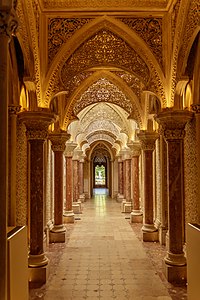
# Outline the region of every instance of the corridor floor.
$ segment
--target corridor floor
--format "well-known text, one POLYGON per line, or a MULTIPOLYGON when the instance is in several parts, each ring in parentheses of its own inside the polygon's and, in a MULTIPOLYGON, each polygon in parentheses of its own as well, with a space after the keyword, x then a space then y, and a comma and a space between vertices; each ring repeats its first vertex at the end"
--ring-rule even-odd
POLYGON ((93 300, 97 299, 108 300, 112 299, 151 300, 155 299, 162 300, 167 300, 172 299, 169 295, 167 288, 163 283, 147 255, 141 242, 135 234, 129 222, 120 211, 120 204, 102 194, 96 194, 94 198, 88 201, 83 204, 83 213, 80 217, 80 220, 76 220, 74 224, 67 225, 67 240, 65 244, 56 244, 50 245, 47 253, 51 259, 50 268, 50 274, 47 284, 40 288, 30 291, 30 299, 59 300, 74 300, 89 299, 93 300))

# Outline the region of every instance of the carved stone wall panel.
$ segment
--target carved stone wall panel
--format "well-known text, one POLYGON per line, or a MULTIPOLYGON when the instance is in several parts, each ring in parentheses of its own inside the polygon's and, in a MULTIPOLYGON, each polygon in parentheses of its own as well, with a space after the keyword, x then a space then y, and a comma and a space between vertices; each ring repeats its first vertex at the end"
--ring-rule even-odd
POLYGON ((18 226, 27 225, 28 211, 28 199, 28 190, 27 169, 27 146, 26 129, 25 125, 18 121, 17 124, 17 132, 16 165, 16 171, 17 175, 16 180, 16 209, 17 207, 16 216, 16 225, 18 226))
POLYGON ((189 222, 198 223, 199 219, 198 218, 198 201, 199 203, 198 195, 198 191, 197 187, 198 185, 198 181, 197 162, 196 164, 197 159, 196 154, 197 156, 196 149, 197 145, 196 144, 195 121, 195 118, 192 121, 187 124, 185 128, 186 132, 186 133, 184 141, 184 174, 185 196, 185 225, 189 222))
POLYGON ((94 35, 78 48, 70 57, 63 66, 61 70, 61 77, 62 81, 67 78, 69 79, 80 72, 84 70, 92 67, 96 67, 104 65, 113 66, 121 66, 122 69, 126 69, 133 73, 137 74, 143 82, 148 82, 150 73, 148 68, 146 64, 140 56, 120 37, 113 33, 108 30, 103 29, 94 35))
POLYGON ((66 43, 73 35, 73 34, 83 26, 92 20, 92 18, 65 18, 58 17, 54 18, 49 18, 48 21, 48 63, 50 63, 58 52, 62 45, 66 43))
POLYGON ((118 87, 110 82, 106 79, 105 78, 101 78, 87 89, 77 101, 74 107, 74 112, 76 115, 85 107, 86 107, 91 104, 96 103, 103 102, 107 102, 112 103, 118 105, 124 109, 130 114, 132 111, 132 104, 131 102, 118 87))
POLYGON ((120 18, 118 19, 124 23, 138 34, 146 43, 156 57, 160 65, 162 66, 163 62, 162 51, 162 18, 120 18))

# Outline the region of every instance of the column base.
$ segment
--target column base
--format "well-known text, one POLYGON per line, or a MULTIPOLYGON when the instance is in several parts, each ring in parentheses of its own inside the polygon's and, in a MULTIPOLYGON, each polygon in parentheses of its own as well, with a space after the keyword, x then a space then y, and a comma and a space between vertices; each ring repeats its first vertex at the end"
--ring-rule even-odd
POLYGON ((125 211, 124 207, 126 202, 126 200, 122 200, 121 203, 121 212, 124 213, 125 211))
POLYGON ((81 203, 79 200, 78 202, 74 202, 72 205, 72 207, 74 214, 81 214, 82 213, 81 210, 81 203))
POLYGON ((64 211, 63 220, 64 218, 64 223, 74 223, 75 219, 74 221, 74 212, 72 211, 66 211, 65 213, 64 211))
POLYGON ((164 262, 163 260, 163 266, 164 274, 169 283, 174 283, 181 284, 185 285, 187 281, 187 269, 186 265, 182 266, 174 266, 166 264, 165 260, 164 262))
POLYGON ((65 235, 66 229, 64 225, 62 224, 58 225, 54 225, 50 232, 49 233, 49 242, 52 243, 60 243, 65 242, 65 235))
POLYGON ((28 259, 28 266, 31 268, 37 268, 45 266, 48 264, 49 260, 46 256, 45 253, 44 253, 37 255, 33 255, 29 254, 28 259))
POLYGON ((141 211, 139 210, 133 210, 131 213, 131 223, 142 223, 143 219, 143 215, 141 211))
POLYGON ((132 203, 125 200, 124 199, 121 203, 121 212, 124 213, 131 213, 132 209, 132 203))
POLYGON ((167 229, 166 228, 161 226, 160 228, 159 226, 159 241, 161 245, 166 245, 166 239, 167 229))
POLYGON ((117 196, 117 202, 121 203, 123 201, 124 197, 123 195, 119 194, 117 196))
POLYGON ((155 224, 144 224, 142 228, 143 234, 142 232, 143 237, 143 241, 146 242, 157 242, 158 240, 158 231, 154 225, 155 224))
POLYGON ((85 194, 83 194, 79 196, 79 200, 81 203, 85 202, 85 194))
POLYGON ((47 264, 46 266, 40 267, 35 267, 37 268, 31 267, 29 267, 28 270, 28 275, 29 287, 32 288, 38 288, 42 286, 42 285, 46 283, 49 275, 49 267, 47 264))

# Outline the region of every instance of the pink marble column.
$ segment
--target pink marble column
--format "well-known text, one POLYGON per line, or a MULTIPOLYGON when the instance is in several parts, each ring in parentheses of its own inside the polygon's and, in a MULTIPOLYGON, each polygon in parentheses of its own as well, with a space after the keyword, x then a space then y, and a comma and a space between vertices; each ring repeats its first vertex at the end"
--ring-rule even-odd
POLYGON ((132 208, 131 193, 131 156, 130 149, 122 149, 121 152, 123 159, 123 169, 124 193, 124 199, 122 202, 122 212, 127 213, 131 212, 132 208))
POLYGON ((79 161, 79 199, 82 203, 83 202, 85 201, 84 188, 84 158, 81 158, 79 161))
POLYGON ((76 158, 74 161, 73 159, 73 202, 77 202, 79 198, 79 162, 76 158))
POLYGON ((64 225, 63 224, 63 178, 64 174, 63 170, 64 164, 63 158, 63 153, 65 149, 65 145, 70 136, 67 132, 63 131, 59 131, 57 132, 53 132, 49 135, 49 139, 51 140, 52 145, 52 149, 54 153, 54 225, 50 232, 50 241, 51 243, 60 242, 65 242, 65 233, 66 229, 64 225))
POLYGON ((141 131, 138 135, 139 139, 141 143, 141 147, 143 151, 143 166, 144 189, 143 193, 144 199, 143 198, 144 204, 143 221, 143 225, 142 229, 143 233, 143 241, 154 241, 158 240, 158 233, 157 229, 154 224, 153 213, 153 152, 155 148, 155 143, 156 139, 160 136, 155 132, 147 131, 141 131))
POLYGON ((183 141, 185 134, 185 124, 192 119, 193 113, 186 110, 167 110, 160 113, 156 116, 156 120, 161 126, 161 132, 167 143, 167 167, 168 189, 168 247, 167 254, 164 260, 165 262, 165 273, 169 282, 183 282, 186 278, 186 259, 183 250, 184 215, 183 217, 184 204, 184 200, 183 159, 183 141))
MULTIPOLYGON (((1 180, 0 195, 0 243, 1 247, 0 264, 0 299, 7 299, 7 216, 8 194, 8 156, 7 158, 8 150, 8 85, 8 67, 9 61, 8 63, 9 46, 8 46, 11 36, 13 32, 17 27, 17 22, 15 17, 15 13, 12 9, 12 2, 10 2, 10 5, 4 3, 4 8, 0 7, 1 11, 0 18, 0 103, 0 168, 0 176, 1 180)), ((2 6, 2 0, 1 3, 2 6)))
POLYGON ((73 194, 73 160, 72 162, 73 151, 76 147, 77 145, 71 142, 67 143, 66 144, 65 156, 66 162, 66 202, 64 210, 64 222, 67 223, 74 223, 74 213, 72 208, 73 194))
POLYGON ((120 202, 124 199, 123 190, 123 163, 121 157, 119 157, 118 160, 118 190, 117 201, 120 202))
POLYGON ((126 202, 130 202, 131 204, 131 157, 126 157, 125 162, 125 178, 126 184, 125 188, 126 192, 125 191, 126 198, 126 202))
POLYGON ((142 221, 142 212, 140 207, 139 182, 139 157, 141 152, 139 146, 133 145, 132 150, 132 188, 133 194, 132 199, 132 203, 131 222, 134 223, 141 223, 142 221))
POLYGON ((29 177, 30 213, 30 247, 28 263, 30 268, 35 269, 31 271, 30 280, 32 282, 45 282, 47 274, 45 272, 44 266, 48 265, 48 260, 44 252, 43 242, 44 232, 44 189, 44 142, 47 138, 48 134, 48 128, 52 121, 55 121, 55 117, 53 113, 48 112, 48 110, 41 111, 34 111, 36 112, 29 111, 23 112, 18 115, 18 119, 25 123, 27 130, 27 137, 29 144, 29 177))

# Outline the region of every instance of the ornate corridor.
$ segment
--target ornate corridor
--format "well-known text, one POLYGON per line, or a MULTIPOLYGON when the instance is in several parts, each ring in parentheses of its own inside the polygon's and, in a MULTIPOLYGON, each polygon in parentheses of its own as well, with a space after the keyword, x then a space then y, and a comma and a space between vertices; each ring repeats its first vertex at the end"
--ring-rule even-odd
POLYGON ((187 286, 188 300, 198 300, 193 294, 199 284, 195 281, 199 255, 191 253, 200 243, 191 240, 190 230, 195 230, 195 241, 199 238, 200 204, 200 45, 199 31, 200 27, 199 0, 12 0, 0 0, 0 224, 0 300, 27 300, 29 287, 40 285, 46 299, 51 299, 55 282, 64 287, 74 280, 70 293, 77 297, 81 289, 82 296, 89 297, 89 290, 103 299, 108 300, 103 293, 117 297, 117 288, 124 297, 145 297, 147 292, 158 299, 171 296, 151 267, 151 263, 144 251, 145 245, 161 247, 164 254, 160 258, 161 274, 169 284, 187 286), (63 254, 59 253, 61 261, 66 258, 67 266, 60 266, 59 279, 48 275, 54 264, 47 251, 63 247, 63 254), (78 276, 73 266, 88 264, 87 272, 79 274, 91 280, 90 273, 98 273, 98 287, 89 287, 92 283, 84 281, 84 290, 77 284, 78 276), (107 188, 109 200, 103 206, 92 200, 94 189, 99 187, 107 188), (104 280, 101 262, 103 255, 110 266, 104 270, 111 274, 109 289, 106 283, 103 291, 100 280, 104 280), (142 274, 144 268, 154 282, 160 282, 159 291, 153 290, 142 274), (137 287, 134 291, 129 285, 141 287, 144 278, 145 282, 140 295, 137 287), (75 278, 68 278, 68 266, 71 271, 75 278), (118 277, 119 272, 124 284, 119 284, 118 277), (98 264, 97 269, 91 267, 93 262, 98 264), (137 267, 130 270, 133 260, 137 267))

